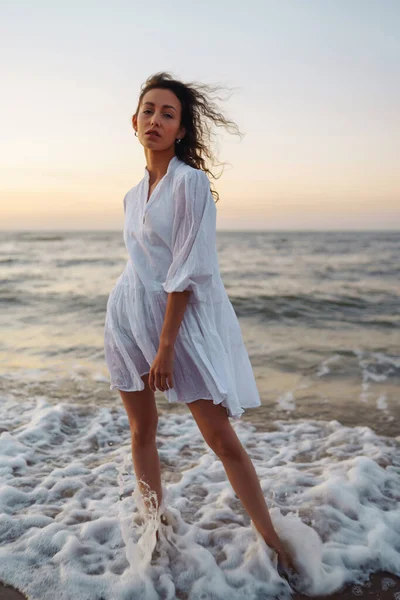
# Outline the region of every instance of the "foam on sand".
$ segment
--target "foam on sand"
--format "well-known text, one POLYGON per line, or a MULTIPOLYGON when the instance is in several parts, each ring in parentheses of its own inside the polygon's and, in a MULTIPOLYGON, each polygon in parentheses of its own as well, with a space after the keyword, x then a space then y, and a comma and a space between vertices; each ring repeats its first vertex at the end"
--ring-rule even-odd
MULTIPOLYGON (((289 584, 277 575, 274 552, 261 540, 230 485, 220 460, 206 445, 191 415, 160 414, 157 442, 162 465, 167 523, 159 523, 159 514, 140 524, 141 501, 132 467, 129 423, 123 406, 113 408, 63 403, 51 405, 44 396, 25 400, 9 396, 0 400, 0 580, 21 589, 30 599, 123 600, 136 597, 173 599, 177 597, 248 599, 273 595, 290 596, 289 584)), ((379 437, 368 427, 347 428, 336 422, 299 421, 295 423, 276 421, 276 431, 260 433, 246 422, 231 423, 253 461, 277 532, 292 546, 301 572, 303 591, 310 596, 333 594, 347 583, 363 584, 370 574, 381 570, 400 576, 400 460, 399 439, 379 437)))

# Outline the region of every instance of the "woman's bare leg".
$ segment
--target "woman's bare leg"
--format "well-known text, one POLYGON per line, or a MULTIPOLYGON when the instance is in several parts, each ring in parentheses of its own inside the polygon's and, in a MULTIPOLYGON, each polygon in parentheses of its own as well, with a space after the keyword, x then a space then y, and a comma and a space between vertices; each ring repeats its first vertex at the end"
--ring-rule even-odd
POLYGON ((152 491, 156 493, 158 505, 160 507, 162 498, 161 471, 159 456, 156 444, 156 434, 158 422, 158 415, 154 393, 148 385, 148 374, 141 376, 146 388, 141 391, 130 392, 119 390, 123 402, 127 413, 131 431, 132 455, 133 464, 139 488, 147 510, 149 510, 151 503, 155 508, 155 499, 150 499, 148 494, 152 491))
POLYGON ((188 404, 188 405, 206 442, 221 460, 229 480, 233 488, 265 542, 274 549, 285 567, 294 567, 292 561, 273 526, 263 492, 252 461, 243 447, 229 421, 226 410, 222 405, 215 405, 209 400, 198 400, 188 404))

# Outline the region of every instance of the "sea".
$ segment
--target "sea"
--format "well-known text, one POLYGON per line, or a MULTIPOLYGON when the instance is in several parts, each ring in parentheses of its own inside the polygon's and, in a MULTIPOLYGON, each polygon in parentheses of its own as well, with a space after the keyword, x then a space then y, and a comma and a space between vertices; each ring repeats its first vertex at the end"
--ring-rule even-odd
MULTIPOLYGON (((289 584, 277 574, 273 551, 264 543, 231 486, 220 460, 204 441, 187 406, 167 403, 163 392, 156 392, 159 419, 157 442, 170 524, 162 526, 159 542, 155 539, 156 520, 139 525, 140 499, 133 470, 128 419, 117 389, 112 392, 102 346, 107 298, 128 259, 121 231, 0 232, 1 375, 0 380, 0 580, 21 590, 31 599, 129 600, 139 598, 235 599, 290 598, 289 584)), ((301 576, 298 588, 307 596, 338 595, 349 585, 356 596, 374 573, 385 572, 386 589, 396 590, 400 569, 400 231, 348 232, 218 231, 217 246, 221 276, 237 316, 259 389, 262 406, 247 410, 240 420, 230 422, 254 464, 276 530, 293 550, 301 576)))

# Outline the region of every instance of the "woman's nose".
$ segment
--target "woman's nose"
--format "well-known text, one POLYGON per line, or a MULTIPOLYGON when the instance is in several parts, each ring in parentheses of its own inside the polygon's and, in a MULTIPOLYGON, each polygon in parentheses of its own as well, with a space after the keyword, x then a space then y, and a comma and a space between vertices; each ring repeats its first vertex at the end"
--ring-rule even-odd
POLYGON ((152 119, 151 120, 152 125, 159 125, 160 121, 160 117, 158 115, 154 114, 152 119))

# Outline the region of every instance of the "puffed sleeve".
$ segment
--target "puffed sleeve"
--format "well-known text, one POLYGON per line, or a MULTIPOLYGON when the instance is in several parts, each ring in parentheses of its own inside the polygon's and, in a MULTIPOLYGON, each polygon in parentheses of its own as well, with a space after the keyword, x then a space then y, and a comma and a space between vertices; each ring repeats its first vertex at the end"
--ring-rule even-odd
POLYGON ((191 290, 195 297, 199 301, 205 300, 212 283, 216 259, 216 209, 214 200, 211 193, 209 180, 205 172, 200 169, 190 169, 184 173, 174 188, 174 211, 171 248, 172 260, 163 287, 166 292, 191 290))

